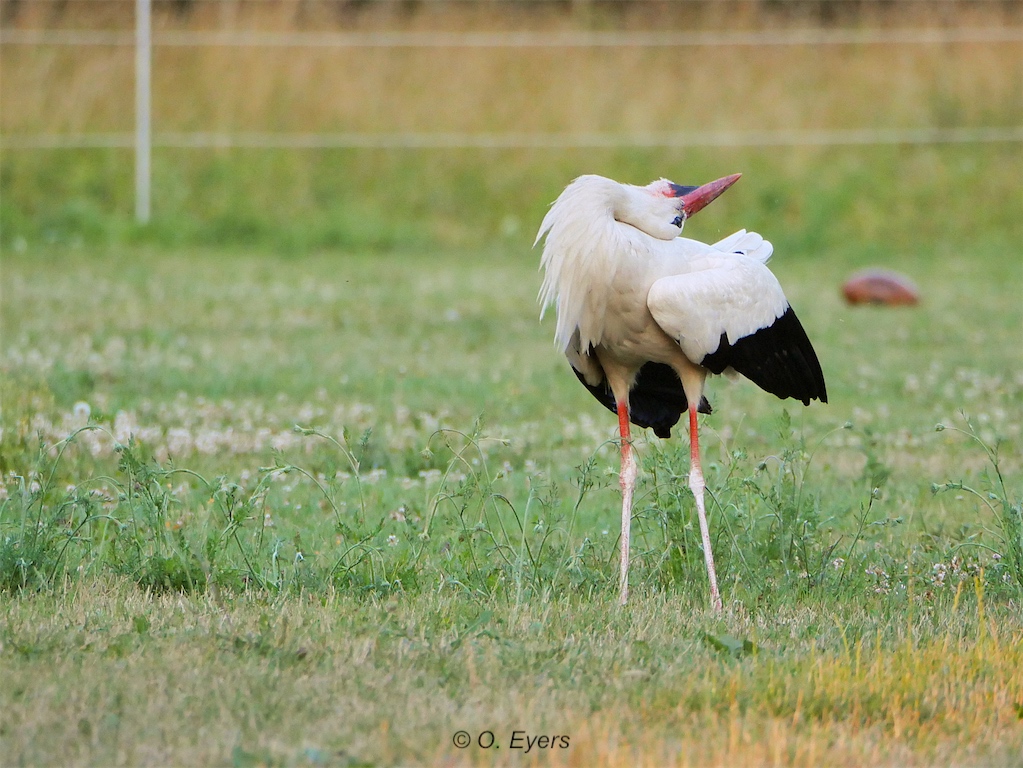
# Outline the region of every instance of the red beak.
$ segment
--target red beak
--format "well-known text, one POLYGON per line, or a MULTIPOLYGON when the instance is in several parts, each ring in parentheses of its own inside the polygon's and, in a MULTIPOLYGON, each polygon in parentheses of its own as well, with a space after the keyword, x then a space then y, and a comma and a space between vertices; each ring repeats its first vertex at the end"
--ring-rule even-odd
POLYGON ((733 174, 703 185, 693 190, 679 196, 682 202, 682 209, 686 216, 689 217, 701 210, 718 197, 741 177, 741 174, 733 174))

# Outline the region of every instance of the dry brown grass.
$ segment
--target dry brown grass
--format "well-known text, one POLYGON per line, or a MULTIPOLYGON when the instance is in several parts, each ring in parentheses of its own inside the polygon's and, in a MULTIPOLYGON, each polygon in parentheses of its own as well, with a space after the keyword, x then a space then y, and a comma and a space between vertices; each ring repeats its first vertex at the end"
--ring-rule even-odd
MULTIPOLYGON (((1023 122, 1023 42, 901 45, 891 44, 759 47, 495 49, 157 47, 154 64, 154 124, 157 131, 378 132, 416 131, 629 133, 728 130, 1013 125, 1023 122)), ((782 20, 751 5, 733 6, 734 18, 718 18, 712 2, 698 18, 658 12, 647 2, 617 13, 569 13, 564 6, 494 8, 493 4, 428 4, 412 14, 389 2, 364 11, 321 3, 205 4, 184 15, 158 9, 156 29, 193 29, 473 31, 503 29, 701 29, 770 28, 782 20)), ((8 45, 3 48, 0 129, 5 133, 127 131, 133 123, 132 53, 129 47, 66 47, 8 45)), ((48 15, 35 3, 15 17, 19 28, 82 26, 125 29, 125 15, 115 7, 93 17, 74 7, 69 18, 48 15)), ((982 3, 955 16, 956 24, 995 26, 1011 16, 1011 5, 982 3)), ((882 20, 860 17, 857 23, 878 26, 906 22, 898 5, 882 20)), ((914 26, 932 26, 935 19, 916 8, 914 26)))

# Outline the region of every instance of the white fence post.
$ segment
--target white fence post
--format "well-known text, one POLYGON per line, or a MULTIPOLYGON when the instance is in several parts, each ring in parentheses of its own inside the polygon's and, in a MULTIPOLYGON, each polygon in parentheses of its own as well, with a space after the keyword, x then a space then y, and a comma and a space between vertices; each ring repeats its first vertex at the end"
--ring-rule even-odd
POLYGON ((151 0, 136 0, 136 15, 135 64, 136 68, 135 131, 135 153, 136 157, 135 174, 135 216, 138 223, 146 224, 150 219, 151 209, 151 57, 151 0))

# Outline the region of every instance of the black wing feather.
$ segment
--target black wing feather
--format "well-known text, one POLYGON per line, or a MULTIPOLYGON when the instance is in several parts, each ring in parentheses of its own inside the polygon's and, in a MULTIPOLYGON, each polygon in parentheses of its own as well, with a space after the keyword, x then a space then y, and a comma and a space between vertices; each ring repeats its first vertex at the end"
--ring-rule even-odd
POLYGON ((770 325, 731 343, 723 332, 718 350, 704 358, 701 364, 717 375, 729 367, 748 378, 763 389, 781 398, 795 398, 807 406, 812 398, 827 403, 826 386, 822 370, 816 354, 802 326, 789 305, 783 314, 770 325))
MULTIPOLYGON (((665 364, 649 362, 642 366, 629 396, 629 413, 631 423, 641 427, 653 429, 657 438, 670 438, 671 430, 678 422, 682 414, 688 410, 688 402, 678 376, 672 368, 665 364)), ((613 413, 617 413, 615 398, 606 380, 596 387, 588 384, 581 373, 573 367, 574 372, 580 381, 600 403, 613 413)), ((711 406, 704 396, 697 411, 707 414, 711 413, 711 406)))

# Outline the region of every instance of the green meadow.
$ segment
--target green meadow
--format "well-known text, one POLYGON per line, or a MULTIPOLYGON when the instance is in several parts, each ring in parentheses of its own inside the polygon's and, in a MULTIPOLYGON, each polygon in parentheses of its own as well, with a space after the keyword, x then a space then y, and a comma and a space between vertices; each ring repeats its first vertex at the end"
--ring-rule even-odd
MULTIPOLYGON (((1019 142, 876 146, 556 150, 156 150, 153 223, 131 222, 131 155, 123 150, 5 150, 0 161, 0 740, 6 765, 115 765, 1015 766, 1023 759, 1023 346, 1019 142), (726 610, 710 611, 699 534, 687 481, 688 439, 640 434, 630 604, 617 608, 618 462, 615 419, 581 388, 552 342, 553 318, 537 321, 538 255, 531 241, 546 207, 573 176, 592 171, 639 184, 660 176, 694 185, 739 170, 744 179, 686 226, 686 236, 713 241, 745 226, 775 243, 772 265, 816 347, 828 381, 829 405, 782 402, 745 381, 712 380, 713 414, 701 418, 710 521, 726 610), (866 265, 901 270, 918 284, 921 304, 906 308, 848 307, 840 283, 866 265)), ((763 55, 708 50, 705 66, 730 75, 734 93, 677 72, 648 92, 628 87, 666 66, 666 51, 631 52, 611 79, 585 49, 506 62, 510 54, 398 51, 366 80, 394 71, 444 72, 459 130, 506 131, 516 110, 528 114, 519 130, 569 131, 574 111, 559 74, 563 65, 623 108, 585 113, 599 133, 676 129, 668 97, 692 82, 692 107, 676 124, 688 130, 905 125, 1019 125, 1023 109, 1019 44, 938 48, 782 48, 763 55), (471 104, 505 83, 510 103, 472 117, 471 104)), ((293 85, 311 73, 332 73, 329 51, 230 63, 215 49, 181 65, 248 81, 214 92, 212 74, 189 100, 167 65, 162 130, 281 128, 325 131, 361 114, 376 131, 407 113, 410 126, 432 125, 423 82, 394 80, 405 107, 336 74, 337 98, 317 101, 293 85)), ((121 71, 100 54, 4 48, 2 131, 122 130, 116 101, 88 100, 86 72, 121 71), (16 91, 10 72, 51 90, 16 91)), ((399 23, 441 24, 424 12, 399 23)))

